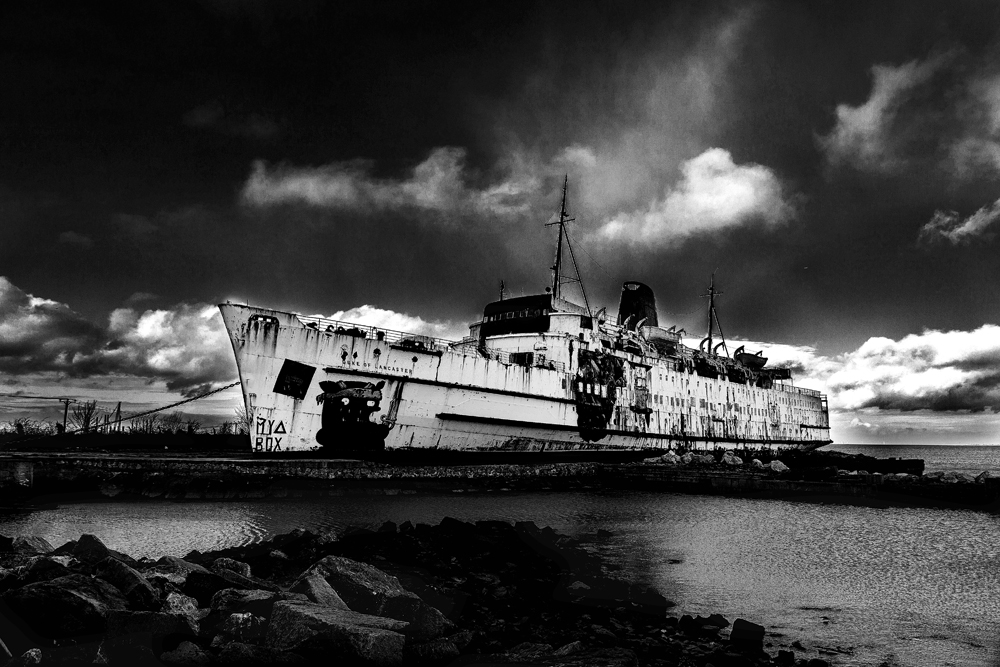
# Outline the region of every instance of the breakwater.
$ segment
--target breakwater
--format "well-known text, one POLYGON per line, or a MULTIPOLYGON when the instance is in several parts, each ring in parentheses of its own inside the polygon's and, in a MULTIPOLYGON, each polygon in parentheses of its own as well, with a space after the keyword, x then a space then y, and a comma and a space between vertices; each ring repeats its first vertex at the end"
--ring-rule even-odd
POLYGON ((382 667, 515 664, 557 667, 665 665, 681 664, 827 666, 826 659, 806 659, 776 645, 764 626, 739 618, 732 621, 717 613, 705 616, 672 613, 675 605, 654 588, 611 576, 585 546, 602 535, 570 537, 529 522, 479 521, 471 523, 446 518, 437 525, 386 522, 378 530, 352 529, 333 539, 297 530, 254 545, 176 557, 135 559, 109 548, 89 533, 56 548, 39 537, 0 538, 0 595, 2 650, 22 664, 314 664, 318 662, 382 667))
POLYGON ((0 489, 8 499, 63 498, 74 495, 111 498, 143 497, 176 500, 211 500, 433 492, 628 489, 754 497, 870 500, 877 502, 952 504, 994 511, 1000 507, 1000 479, 987 474, 974 478, 968 475, 890 473, 883 474, 854 469, 850 457, 840 457, 841 469, 830 465, 808 467, 800 456, 792 469, 780 463, 745 465, 737 457, 727 456, 718 461, 710 455, 667 456, 636 463, 560 463, 457 465, 398 465, 350 460, 311 459, 197 458, 154 456, 110 456, 95 454, 19 454, 0 457, 0 489))

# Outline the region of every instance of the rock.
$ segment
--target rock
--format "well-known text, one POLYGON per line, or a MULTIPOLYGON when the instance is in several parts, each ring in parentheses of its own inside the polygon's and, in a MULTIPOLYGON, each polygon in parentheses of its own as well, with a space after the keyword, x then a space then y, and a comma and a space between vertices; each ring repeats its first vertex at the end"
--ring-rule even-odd
POLYGON ((734 621, 730 637, 730 643, 745 649, 762 650, 765 631, 763 626, 739 618, 734 621))
POLYGON ((151 566, 143 570, 143 576, 149 580, 156 578, 161 578, 177 586, 183 586, 186 582, 188 576, 193 572, 210 573, 204 567, 174 556, 164 556, 151 566))
POLYGON ((116 587, 125 597, 133 609, 151 611, 157 610, 160 606, 160 596, 154 587, 138 572, 124 563, 109 555, 95 565, 95 575, 116 587))
POLYGON ((424 643, 412 644, 407 643, 404 648, 404 653, 406 664, 412 664, 424 666, 441 665, 447 665, 458 658, 460 654, 459 648, 452 642, 443 638, 424 643))
POLYGON ((114 610, 109 612, 107 619, 107 637, 111 639, 138 635, 151 637, 154 644, 154 650, 159 653, 156 649, 156 644, 162 642, 166 637, 181 636, 195 637, 198 633, 198 625, 186 616, 159 612, 143 611, 114 610))
POLYGON ((39 556, 32 559, 24 573, 23 578, 23 584, 33 583, 41 581, 47 581, 72 574, 74 573, 67 568, 65 564, 50 556, 39 556))
POLYGON ((964 472, 960 472, 956 474, 957 480, 962 483, 974 483, 978 480, 972 475, 964 472))
POLYGON ((682 457, 671 451, 668 451, 662 455, 643 460, 647 463, 654 464, 679 465, 682 461, 682 457))
POLYGON ((225 643, 220 650, 216 662, 221 665, 232 665, 242 667, 267 667, 280 664, 300 664, 305 662, 302 656, 292 653, 279 652, 273 649, 234 641, 225 643))
POLYGON ((160 609, 161 612, 189 617, 192 621, 200 620, 201 615, 198 606, 197 600, 191 597, 175 592, 171 592, 166 597, 160 609))
POLYGON ((215 559, 212 564, 212 571, 219 573, 220 570, 225 570, 237 573, 245 577, 251 577, 251 569, 249 564, 229 558, 223 557, 215 559))
POLYGON ((779 650, 774 660, 774 664, 780 667, 794 667, 796 661, 794 652, 789 650, 779 650))
POLYGON ((222 569, 215 573, 204 571, 192 571, 187 577, 182 588, 182 592, 197 599, 200 605, 208 605, 215 594, 224 589, 233 588, 247 590, 268 590, 276 593, 278 587, 271 583, 252 577, 247 577, 229 570, 222 569))
POLYGON ((20 617, 34 632, 43 637, 54 639, 85 636, 105 632, 107 625, 107 617, 110 611, 127 609, 127 601, 115 587, 102 580, 78 574, 72 574, 49 581, 34 583, 4 593, 2 597, 13 613, 20 617))
POLYGON ((932 472, 926 473, 922 476, 926 479, 931 480, 939 480, 945 473, 942 471, 934 471, 932 472))
POLYGON ((207 665, 210 663, 210 656, 195 644, 189 641, 182 641, 173 651, 169 651, 161 654, 160 659, 163 663, 174 665, 184 665, 188 666, 207 665))
POLYGON ((281 601, 308 601, 305 595, 301 593, 235 589, 223 589, 213 596, 210 603, 211 611, 225 617, 233 613, 247 612, 266 617, 270 617, 275 603, 281 601))
POLYGON ((751 460, 751 467, 758 469, 762 469, 765 467, 761 460, 756 458, 751 460))
MULTIPOLYGON (((637 667, 638 663, 636 653, 631 650, 622 648, 603 648, 601 649, 585 651, 559 658, 553 662, 550 657, 542 664, 557 665, 561 667, 637 667)), ((649 664, 696 664, 691 662, 658 662, 649 664)))
POLYGON ((721 462, 725 465, 734 466, 743 466, 743 461, 740 457, 733 454, 729 452, 724 452, 721 462))
POLYGON ((401 632, 408 625, 401 621, 350 611, 340 610, 310 602, 282 601, 275 604, 266 635, 266 646, 275 650, 296 652, 307 658, 312 656, 328 659, 332 654, 343 660, 353 660, 380 667, 390 667, 402 664, 405 639, 401 632))
POLYGON ((579 653, 585 648, 581 641, 573 641, 553 651, 553 656, 562 657, 572 655, 579 653))
POLYGON ((85 563, 93 565, 109 557, 112 553, 101 540, 92 534, 82 534, 74 547, 72 554, 78 560, 85 563))
POLYGON ((18 657, 7 662, 7 667, 26 667, 41 664, 43 656, 41 650, 37 648, 33 648, 26 651, 18 657))
POLYGON ((532 662, 537 660, 552 653, 552 645, 543 643, 523 642, 505 652, 504 657, 511 662, 532 662))
POLYGON ((767 467, 773 472, 780 473, 788 471, 790 468, 779 460, 774 460, 769 463, 767 467))
POLYGON ((12 543, 11 550, 16 553, 34 555, 41 555, 51 553, 54 549, 51 544, 43 538, 36 536, 17 536, 12 543))
POLYGON ((378 528, 377 532, 382 533, 395 534, 397 531, 397 526, 394 522, 390 521, 386 521, 378 528))
POLYGON ((959 480, 956 473, 950 471, 943 474, 938 480, 945 483, 957 483, 959 480))
POLYGON ((997 478, 997 475, 990 471, 984 471, 976 476, 975 479, 976 483, 984 483, 988 480, 997 478))
POLYGON ((590 626, 590 634, 593 641, 599 645, 606 646, 615 646, 618 642, 618 637, 613 632, 598 624, 594 624, 590 626))
POLYGON ((247 612, 232 613, 224 620, 220 627, 220 631, 240 642, 252 643, 264 637, 268 621, 263 617, 247 612))
POLYGON ((293 588, 303 579, 317 574, 324 578, 351 610, 365 614, 372 614, 408 622, 406 634, 419 642, 439 637, 455 627, 438 609, 429 605, 413 593, 402 588, 398 580, 369 565, 341 557, 327 556, 314 564, 297 579, 293 588))
POLYGON ((330 585, 327 580, 318 574, 300 578, 289 590, 289 592, 295 592, 304 594, 310 601, 336 608, 343 609, 349 609, 349 607, 340 597, 337 593, 330 585))
POLYGON ((77 540, 70 540, 54 550, 51 555, 56 555, 60 556, 65 555, 72 555, 73 550, 77 544, 77 540))

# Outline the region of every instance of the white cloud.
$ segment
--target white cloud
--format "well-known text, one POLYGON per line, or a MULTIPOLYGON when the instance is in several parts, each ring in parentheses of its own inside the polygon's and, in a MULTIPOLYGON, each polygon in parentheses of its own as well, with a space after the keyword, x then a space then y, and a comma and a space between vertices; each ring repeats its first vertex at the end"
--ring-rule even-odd
POLYGON ((245 204, 260 207, 294 203, 329 209, 359 211, 407 210, 436 214, 441 219, 450 220, 453 214, 466 213, 492 214, 500 216, 521 213, 528 209, 529 199, 538 191, 539 183, 534 173, 521 173, 479 190, 466 184, 470 176, 465 168, 465 149, 453 147, 443 147, 435 149, 403 179, 380 179, 371 175, 371 165, 364 162, 339 162, 315 168, 270 167, 260 160, 254 163, 253 170, 242 191, 242 199, 245 204))
POLYGON ((921 62, 915 60, 898 66, 876 65, 871 68, 873 81, 871 94, 866 102, 858 106, 841 104, 836 107, 836 124, 829 134, 819 140, 830 164, 836 166, 848 164, 866 171, 886 172, 895 170, 906 162, 897 145, 898 139, 894 125, 898 116, 908 111, 906 107, 919 87, 928 82, 947 61, 947 57, 941 56, 921 62))
POLYGON ((446 321, 427 321, 417 316, 413 316, 369 305, 363 305, 351 309, 338 311, 329 316, 315 315, 319 317, 390 330, 423 335, 451 340, 459 340, 469 334, 468 325, 446 321))
POLYGON ((681 165, 682 177, 679 183, 668 189, 663 198, 655 201, 644 209, 615 216, 600 228, 597 234, 605 239, 639 245, 662 246, 696 233, 715 231, 755 222, 776 226, 791 220, 795 214, 794 206, 785 198, 781 181, 769 168, 756 164, 736 165, 728 151, 718 148, 712 148, 681 165))
POLYGON ((941 241, 948 241, 955 245, 962 244, 987 235, 987 229, 1000 218, 1000 199, 992 204, 981 208, 963 220, 957 212, 936 210, 930 221, 921 228, 918 237, 919 242, 930 243, 941 241))

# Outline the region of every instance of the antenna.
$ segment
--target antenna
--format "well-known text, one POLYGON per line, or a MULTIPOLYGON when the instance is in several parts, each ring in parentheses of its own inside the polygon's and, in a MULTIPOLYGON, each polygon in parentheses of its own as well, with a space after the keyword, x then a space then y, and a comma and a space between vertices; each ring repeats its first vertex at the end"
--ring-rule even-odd
POLYGON ((558 225, 558 239, 554 263, 552 267, 553 275, 551 290, 554 298, 562 299, 562 284, 569 282, 579 283, 587 312, 591 315, 591 311, 574 252, 568 233, 565 229, 565 224, 576 220, 569 217, 566 208, 568 186, 568 173, 564 179, 559 219, 546 224, 546 226, 558 225), (569 249, 576 277, 563 276, 562 271, 562 247, 565 234, 566 244, 569 249))

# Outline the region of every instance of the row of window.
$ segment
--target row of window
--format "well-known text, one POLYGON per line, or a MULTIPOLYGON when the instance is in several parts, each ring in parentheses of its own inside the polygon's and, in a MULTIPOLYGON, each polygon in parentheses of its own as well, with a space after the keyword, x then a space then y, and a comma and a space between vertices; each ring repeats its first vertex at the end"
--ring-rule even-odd
POLYGON ((510 311, 484 317, 484 322, 492 322, 510 319, 529 318, 544 316, 550 313, 550 309, 536 309, 524 309, 517 311, 510 311))

